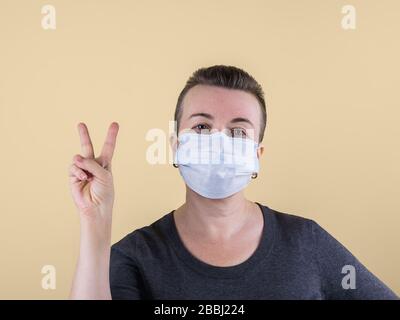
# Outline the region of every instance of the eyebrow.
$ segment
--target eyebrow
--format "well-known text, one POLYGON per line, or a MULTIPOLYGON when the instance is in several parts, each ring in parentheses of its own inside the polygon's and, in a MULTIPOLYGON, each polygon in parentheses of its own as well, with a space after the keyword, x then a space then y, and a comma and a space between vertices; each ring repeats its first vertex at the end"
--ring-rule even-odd
POLYGON ((244 122, 248 123, 252 126, 254 127, 253 123, 248 119, 246 118, 240 117, 236 117, 238 118, 235 118, 230 121, 231 123, 244 122))
MULTIPOLYGON (((230 123, 245 122, 250 124, 250 125, 254 127, 253 123, 248 119, 246 118, 240 117, 238 117, 231 120, 230 123)), ((211 120, 215 119, 214 118, 211 114, 205 113, 194 113, 188 118, 198 117, 198 116, 207 118, 211 120)))
POLYGON ((189 118, 191 118, 199 116, 207 118, 211 120, 215 119, 214 118, 211 114, 205 113, 196 113, 192 114, 189 118))

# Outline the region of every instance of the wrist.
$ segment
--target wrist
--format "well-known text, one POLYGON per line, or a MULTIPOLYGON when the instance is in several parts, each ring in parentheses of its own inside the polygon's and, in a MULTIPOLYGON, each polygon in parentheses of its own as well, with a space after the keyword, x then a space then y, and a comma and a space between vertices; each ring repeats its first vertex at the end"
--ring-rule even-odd
POLYGON ((81 246, 92 248, 98 250, 102 249, 105 250, 109 249, 111 244, 111 233, 112 227, 111 214, 110 218, 90 217, 82 217, 80 221, 81 246))

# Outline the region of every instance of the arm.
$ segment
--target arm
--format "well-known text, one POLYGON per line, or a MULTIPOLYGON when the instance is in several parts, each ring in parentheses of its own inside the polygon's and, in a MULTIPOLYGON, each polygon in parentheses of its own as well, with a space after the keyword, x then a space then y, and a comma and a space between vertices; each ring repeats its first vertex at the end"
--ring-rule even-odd
POLYGON ((397 295, 372 273, 348 250, 339 242, 325 230, 315 222, 313 221, 312 226, 315 244, 315 257, 319 266, 323 294, 325 299, 347 299, 366 300, 389 299, 398 299, 397 295))
POLYGON ((110 285, 109 280, 110 248, 110 242, 111 226, 99 226, 89 221, 81 221, 80 234, 81 232, 79 256, 70 294, 70 299, 111 299, 110 285), (104 238, 102 234, 106 235, 104 238))
POLYGON ((71 191, 80 219, 80 252, 70 294, 70 299, 111 299, 109 276, 110 256, 112 213, 114 198, 113 178, 111 172, 111 161, 114 149, 118 127, 116 123, 111 124, 101 154, 98 158, 94 158, 93 147, 86 126, 82 122, 78 126, 80 136, 83 156, 77 155, 73 157, 73 163, 70 168, 70 183, 71 191))

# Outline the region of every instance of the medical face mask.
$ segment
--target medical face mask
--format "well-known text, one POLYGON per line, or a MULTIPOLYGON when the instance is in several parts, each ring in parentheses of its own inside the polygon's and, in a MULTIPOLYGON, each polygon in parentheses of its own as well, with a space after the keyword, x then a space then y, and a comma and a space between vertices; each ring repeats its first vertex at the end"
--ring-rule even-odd
POLYGON ((179 135, 178 142, 178 147, 175 154, 174 165, 179 168, 180 173, 188 187, 197 193, 204 197, 212 199, 220 199, 228 197, 240 191, 248 185, 252 177, 255 178, 259 170, 259 163, 257 155, 258 144, 254 140, 238 137, 231 137, 221 132, 217 132, 210 134, 201 134, 190 132, 179 135))

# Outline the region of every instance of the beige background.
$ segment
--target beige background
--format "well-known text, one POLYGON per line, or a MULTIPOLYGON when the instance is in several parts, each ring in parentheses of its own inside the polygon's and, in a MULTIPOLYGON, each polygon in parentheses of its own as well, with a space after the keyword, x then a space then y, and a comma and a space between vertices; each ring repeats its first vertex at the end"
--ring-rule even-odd
POLYGON ((113 243, 133 230, 150 223, 181 204, 184 199, 184 185, 177 170, 170 165, 151 166, 146 162, 145 153, 151 142, 145 140, 145 134, 151 127, 167 130, 178 95, 186 80, 196 68, 217 64, 229 64, 244 68, 264 86, 268 105, 268 122, 265 140, 266 148, 261 174, 246 191, 249 198, 278 210, 314 219, 346 246, 373 272, 400 295, 400 228, 399 186, 400 182, 400 97, 399 93, 400 43, 399 1, 351 0, 357 11, 357 30, 346 31, 341 28, 342 8, 348 1, 264 1, 82 1, 11 1, 0 0, 0 129, 1 149, 0 298, 62 299, 67 297, 78 251, 79 222, 68 188, 67 168, 74 154, 80 152, 76 123, 86 121, 98 152, 110 121, 120 122, 120 131, 113 164, 116 189, 113 235, 113 243), (57 11, 57 29, 46 31, 41 28, 41 7, 45 4, 53 4, 57 11), (55 265, 57 272, 57 290, 42 290, 41 285, 41 267, 48 264, 55 265))

